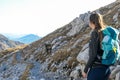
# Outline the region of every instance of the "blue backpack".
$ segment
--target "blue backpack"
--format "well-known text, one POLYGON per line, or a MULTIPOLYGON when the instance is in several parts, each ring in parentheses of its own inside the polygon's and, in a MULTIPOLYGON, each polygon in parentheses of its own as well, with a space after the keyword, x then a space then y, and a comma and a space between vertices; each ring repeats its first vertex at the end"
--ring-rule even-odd
POLYGON ((111 65, 115 63, 117 63, 115 62, 119 59, 120 55, 119 46, 119 41, 118 37, 119 35, 119 31, 117 29, 110 26, 107 26, 106 29, 105 29, 102 31, 103 35, 104 36, 102 41, 101 44, 103 52, 102 59, 102 64, 107 65, 111 65))

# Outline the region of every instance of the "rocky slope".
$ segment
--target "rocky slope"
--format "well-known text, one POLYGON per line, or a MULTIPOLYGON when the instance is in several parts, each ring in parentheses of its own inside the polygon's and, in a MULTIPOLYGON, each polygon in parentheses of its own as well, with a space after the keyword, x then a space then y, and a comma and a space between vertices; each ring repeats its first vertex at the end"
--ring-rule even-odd
POLYGON ((15 46, 24 45, 22 43, 15 41, 10 40, 4 36, 0 34, 0 51, 3 50, 7 49, 8 48, 17 47, 15 46))
MULTIPOLYGON (((81 74, 79 74, 84 67, 89 57, 88 56, 88 49, 89 51, 88 44, 91 30, 88 25, 88 20, 90 13, 91 12, 88 12, 84 14, 80 14, 80 16, 75 18, 75 19, 68 24, 58 29, 41 39, 19 50, 20 49, 15 50, 11 52, 3 52, 6 54, 2 56, 0 60, 1 64, 0 65, 0 72, 1 72, 0 76, 0 80, 73 80, 73 78, 76 80, 87 80, 81 78, 81 74)), ((106 6, 102 7, 96 11, 104 15, 104 19, 107 24, 117 28, 119 29, 120 27, 120 4, 119 0, 106 6)), ((118 80, 120 79, 119 76, 116 79, 118 78, 118 80)))

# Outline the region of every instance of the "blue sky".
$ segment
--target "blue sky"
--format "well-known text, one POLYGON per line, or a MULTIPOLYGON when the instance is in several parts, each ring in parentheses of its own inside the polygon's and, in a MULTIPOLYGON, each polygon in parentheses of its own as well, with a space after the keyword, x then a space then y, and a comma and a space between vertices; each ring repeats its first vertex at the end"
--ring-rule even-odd
POLYGON ((30 33, 36 34, 40 36, 44 36, 57 29, 58 28, 63 26, 71 21, 76 17, 80 15, 82 13, 84 13, 88 11, 92 11, 99 8, 100 7, 104 6, 111 3, 115 1, 116 0, 0 0, 0 33, 4 33, 19 34, 32 34, 30 33))

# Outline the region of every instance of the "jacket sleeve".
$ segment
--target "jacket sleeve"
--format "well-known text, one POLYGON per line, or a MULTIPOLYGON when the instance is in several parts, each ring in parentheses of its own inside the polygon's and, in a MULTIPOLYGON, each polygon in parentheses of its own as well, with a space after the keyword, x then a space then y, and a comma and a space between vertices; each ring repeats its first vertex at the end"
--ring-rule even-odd
POLYGON ((98 33, 95 31, 94 30, 91 34, 91 36, 89 44, 89 59, 85 67, 84 72, 87 73, 89 68, 92 67, 92 63, 93 64, 95 59, 97 55, 98 43, 98 33))

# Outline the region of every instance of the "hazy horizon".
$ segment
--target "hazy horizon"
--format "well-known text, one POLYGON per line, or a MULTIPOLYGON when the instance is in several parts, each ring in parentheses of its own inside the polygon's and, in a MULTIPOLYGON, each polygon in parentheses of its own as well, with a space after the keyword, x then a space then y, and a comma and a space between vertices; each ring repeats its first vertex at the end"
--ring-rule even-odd
POLYGON ((81 14, 82 14, 88 11, 92 11, 106 5, 111 3, 115 1, 116 0, 91 0, 93 1, 89 0, 58 0, 60 1, 54 0, 0 0, 0 24, 1 30, 0 28, 0 33, 5 34, 5 33, 14 34, 34 34, 38 35, 42 37, 63 26, 68 23, 81 14))
POLYGON ((1 34, 8 38, 12 40, 21 38, 26 36, 31 35, 39 36, 41 39, 42 37, 38 35, 33 33, 34 34, 29 33, 31 34, 25 34, 17 33, 19 34, 7 33, 0 33, 1 34))

